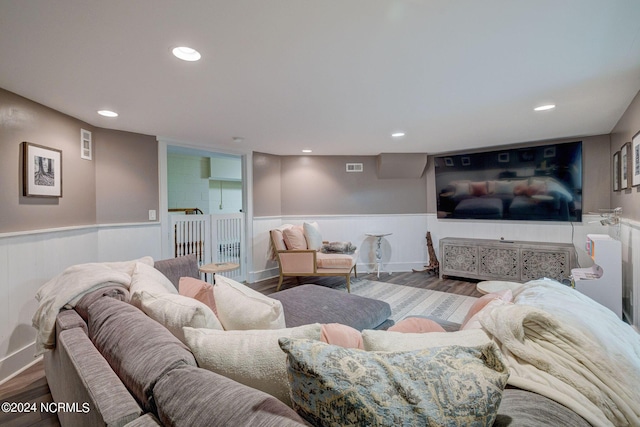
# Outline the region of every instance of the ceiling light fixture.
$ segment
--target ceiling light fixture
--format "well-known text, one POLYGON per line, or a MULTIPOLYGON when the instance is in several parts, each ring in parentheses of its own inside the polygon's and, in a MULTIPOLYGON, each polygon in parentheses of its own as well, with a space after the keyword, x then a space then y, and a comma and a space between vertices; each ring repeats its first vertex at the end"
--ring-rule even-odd
POLYGON ((396 133, 392 133, 391 136, 395 138, 399 138, 405 136, 405 133, 403 132, 394 132, 396 133))
POLYGON ((177 47, 172 49, 173 55, 182 60, 191 62, 201 60, 201 54, 196 50, 192 48, 182 46, 184 47, 177 47))
POLYGON ((310 153, 313 151, 310 149, 303 149, 302 152, 305 153, 310 153))
POLYGON ((118 113, 115 112, 110 110, 101 110, 97 111, 98 114, 103 116, 106 117, 113 118, 118 117, 118 113))
POLYGON ((544 111, 553 109, 557 106, 554 104, 546 104, 548 105, 544 105, 534 108, 534 111, 544 111))

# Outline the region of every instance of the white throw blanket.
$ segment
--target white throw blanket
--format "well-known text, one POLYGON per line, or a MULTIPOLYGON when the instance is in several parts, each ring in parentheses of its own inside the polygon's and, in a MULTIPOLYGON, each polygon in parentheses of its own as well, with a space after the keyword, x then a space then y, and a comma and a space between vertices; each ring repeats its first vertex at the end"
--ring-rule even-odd
MULTIPOLYGON (((509 384, 544 395, 568 407, 596 426, 640 425, 640 371, 636 366, 639 361, 631 361, 613 356, 605 344, 597 339, 593 335, 560 320, 548 312, 532 306, 515 304, 500 306, 481 316, 480 321, 484 329, 492 336, 503 352, 510 370, 509 384)), ((640 336, 630 336, 627 342, 618 345, 640 346, 640 336)), ((618 327, 625 326, 619 320, 618 327)), ((599 322, 597 317, 590 322, 599 322)))
POLYGON ((116 284, 129 288, 134 268, 137 261, 153 266, 153 260, 150 256, 136 260, 123 262, 78 264, 68 268, 63 272, 46 283, 37 291, 36 298, 39 302, 39 306, 34 315, 32 321, 33 326, 38 330, 36 338, 36 356, 55 346, 55 323, 57 314, 64 306, 73 307, 86 294, 98 289, 116 284))

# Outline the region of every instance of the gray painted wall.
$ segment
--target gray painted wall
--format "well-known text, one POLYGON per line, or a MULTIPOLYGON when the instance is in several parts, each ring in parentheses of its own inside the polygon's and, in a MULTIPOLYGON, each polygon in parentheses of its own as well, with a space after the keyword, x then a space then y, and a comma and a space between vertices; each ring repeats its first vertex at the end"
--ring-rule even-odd
POLYGON ((159 200, 158 155, 158 145, 155 137, 141 134, 98 128, 94 134, 96 167, 96 220, 98 224, 148 221, 149 215, 149 210, 155 210, 158 218, 159 200))
POLYGON ((396 214, 425 213, 427 205, 425 177, 406 179, 380 179, 377 175, 376 156, 282 156, 281 161, 281 207, 282 215, 304 215, 308 214, 325 215, 358 214, 396 214), (363 163, 364 170, 360 173, 346 172, 346 163, 363 163))
POLYGON ((158 151, 155 137, 125 132, 97 128, 0 88, 0 232, 10 232, 104 223, 148 221, 148 209, 158 209, 159 203, 158 182, 158 151), (21 159, 20 144, 25 141, 62 150, 63 198, 22 197, 21 159), (80 128, 91 131, 93 135, 93 160, 80 159, 80 128))
POLYGON ((282 214, 281 201, 281 157, 269 154, 254 152, 253 156, 253 215, 257 217, 266 216, 279 216, 282 214))
POLYGON ((95 128, 85 123, 0 88, 0 232, 6 232, 60 227, 78 225, 94 224, 96 216, 95 161, 84 160, 80 158, 80 128, 94 132, 95 128), (22 168, 21 143, 24 141, 62 150, 62 172, 63 198, 22 197, 22 168))
MULTIPOLYGON (((611 146, 609 154, 609 159, 611 160, 615 152, 620 150, 623 144, 631 141, 634 135, 640 131, 640 91, 634 99, 613 130, 611 136, 611 146)), ((634 188, 624 190, 620 192, 611 192, 611 207, 615 207, 619 206, 623 208, 623 217, 632 219, 636 221, 640 221, 640 187, 632 187, 634 188)))

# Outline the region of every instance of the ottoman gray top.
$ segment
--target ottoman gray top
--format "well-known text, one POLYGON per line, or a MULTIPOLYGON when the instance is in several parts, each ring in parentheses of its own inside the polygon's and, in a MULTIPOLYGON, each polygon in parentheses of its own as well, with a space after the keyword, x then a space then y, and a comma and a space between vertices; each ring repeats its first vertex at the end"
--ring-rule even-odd
POLYGON ((307 284, 270 294, 269 297, 282 301, 284 310, 286 327, 293 327, 314 323, 338 323, 350 326, 360 331, 364 329, 375 329, 386 321, 391 315, 391 308, 387 302, 364 297, 317 285, 307 284))

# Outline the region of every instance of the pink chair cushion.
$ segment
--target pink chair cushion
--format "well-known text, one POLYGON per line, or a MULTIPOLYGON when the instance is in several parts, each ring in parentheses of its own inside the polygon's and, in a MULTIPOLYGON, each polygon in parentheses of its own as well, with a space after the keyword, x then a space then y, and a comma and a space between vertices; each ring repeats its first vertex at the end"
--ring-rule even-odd
POLYGON ((336 269, 350 269, 355 265, 356 259, 356 255, 340 254, 330 254, 326 253, 318 252, 316 256, 317 268, 336 269))
POLYGON ((288 250, 307 250, 307 243, 304 234, 303 228, 300 226, 295 226, 290 228, 289 228, 282 231, 284 241, 288 250))

